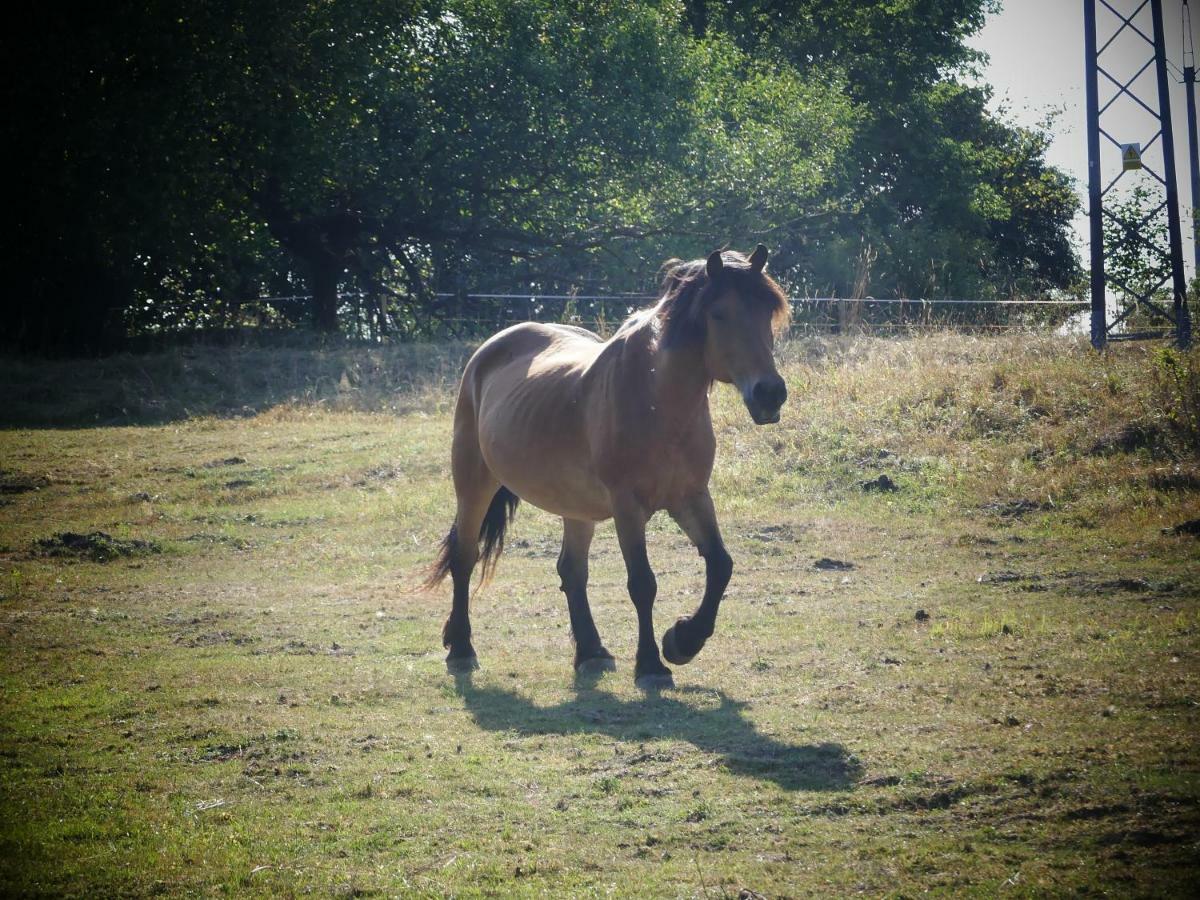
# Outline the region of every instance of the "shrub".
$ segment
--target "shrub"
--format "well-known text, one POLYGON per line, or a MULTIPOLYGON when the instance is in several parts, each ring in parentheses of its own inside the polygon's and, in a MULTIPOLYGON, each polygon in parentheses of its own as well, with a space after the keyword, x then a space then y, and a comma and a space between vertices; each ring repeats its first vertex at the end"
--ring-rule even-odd
POLYGON ((1156 411, 1175 450, 1185 455, 1200 457, 1200 350, 1181 351, 1165 346, 1156 351, 1152 359, 1151 377, 1156 411))

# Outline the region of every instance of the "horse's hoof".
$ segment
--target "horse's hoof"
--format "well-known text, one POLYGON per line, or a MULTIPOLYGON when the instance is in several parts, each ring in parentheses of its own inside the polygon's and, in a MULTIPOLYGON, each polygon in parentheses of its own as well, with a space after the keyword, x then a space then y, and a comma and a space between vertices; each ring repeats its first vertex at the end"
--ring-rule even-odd
POLYGON ((675 687, 672 674, 669 671, 664 673, 654 673, 638 676, 635 680, 635 686, 642 691, 649 693, 655 693, 664 690, 672 689, 675 687))
POLYGON ((463 675, 478 670, 480 666, 477 656, 473 654, 468 656, 446 657, 446 665, 448 673, 454 675, 463 675))
POLYGON ((689 655, 685 655, 679 650, 676 639, 676 631, 677 625, 671 627, 663 634, 662 645, 663 657, 669 662, 676 665, 684 665, 691 662, 695 658, 695 654, 689 655))
POLYGON ((595 656, 584 659, 578 662, 575 667, 576 673, 580 675, 590 675, 616 671, 617 668, 615 659, 612 656, 607 655, 603 656, 595 656))

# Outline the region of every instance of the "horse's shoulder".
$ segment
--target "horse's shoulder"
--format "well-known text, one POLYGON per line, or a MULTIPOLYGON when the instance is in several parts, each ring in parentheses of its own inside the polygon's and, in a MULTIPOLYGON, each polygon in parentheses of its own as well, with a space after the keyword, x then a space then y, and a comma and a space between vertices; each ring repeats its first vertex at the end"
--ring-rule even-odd
POLYGON ((654 337, 647 329, 623 329, 606 341, 589 363, 584 377, 585 389, 596 397, 604 397, 600 402, 613 412, 624 409, 624 400, 631 396, 643 397, 650 386, 642 382, 649 377, 653 367, 654 337))

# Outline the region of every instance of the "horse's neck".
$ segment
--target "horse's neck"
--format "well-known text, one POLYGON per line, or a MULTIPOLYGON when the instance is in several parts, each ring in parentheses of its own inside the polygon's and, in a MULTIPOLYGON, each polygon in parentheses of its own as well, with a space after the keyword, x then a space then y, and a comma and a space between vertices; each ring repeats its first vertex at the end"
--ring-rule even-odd
POLYGON ((675 423, 681 428, 693 423, 699 426, 709 420, 704 414, 708 408, 708 393, 711 382, 706 370, 702 345, 691 345, 670 349, 654 349, 653 356, 655 406, 660 417, 675 423))

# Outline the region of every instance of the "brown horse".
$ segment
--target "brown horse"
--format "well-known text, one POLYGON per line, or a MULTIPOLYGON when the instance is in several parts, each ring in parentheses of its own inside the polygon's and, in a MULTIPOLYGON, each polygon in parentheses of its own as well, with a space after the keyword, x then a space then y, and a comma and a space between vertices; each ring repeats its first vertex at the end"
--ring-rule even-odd
POLYGON ((429 587, 452 575, 453 605, 442 635, 450 671, 459 673, 478 667, 469 620, 469 580, 481 558, 486 581, 503 546, 504 533, 521 498, 564 519, 564 536, 557 567, 568 604, 577 672, 612 670, 616 662, 600 640, 587 600, 588 554, 596 523, 613 517, 639 624, 635 682, 646 689, 672 686, 672 675, 659 656, 651 619, 657 584, 646 555, 646 523, 656 510, 666 510, 693 542, 706 562, 706 589, 694 615, 681 618, 663 635, 663 655, 673 664, 689 663, 713 632, 719 605, 732 572, 732 561, 723 544, 708 487, 716 449, 707 396, 714 381, 736 384, 755 423, 777 423, 787 391, 773 361, 774 340, 790 311, 783 291, 764 271, 768 251, 761 245, 748 257, 730 250, 669 268, 660 302, 631 316, 608 342, 577 327, 528 323, 506 329, 486 341, 466 364, 453 425, 452 467, 458 512, 429 578, 429 587))

